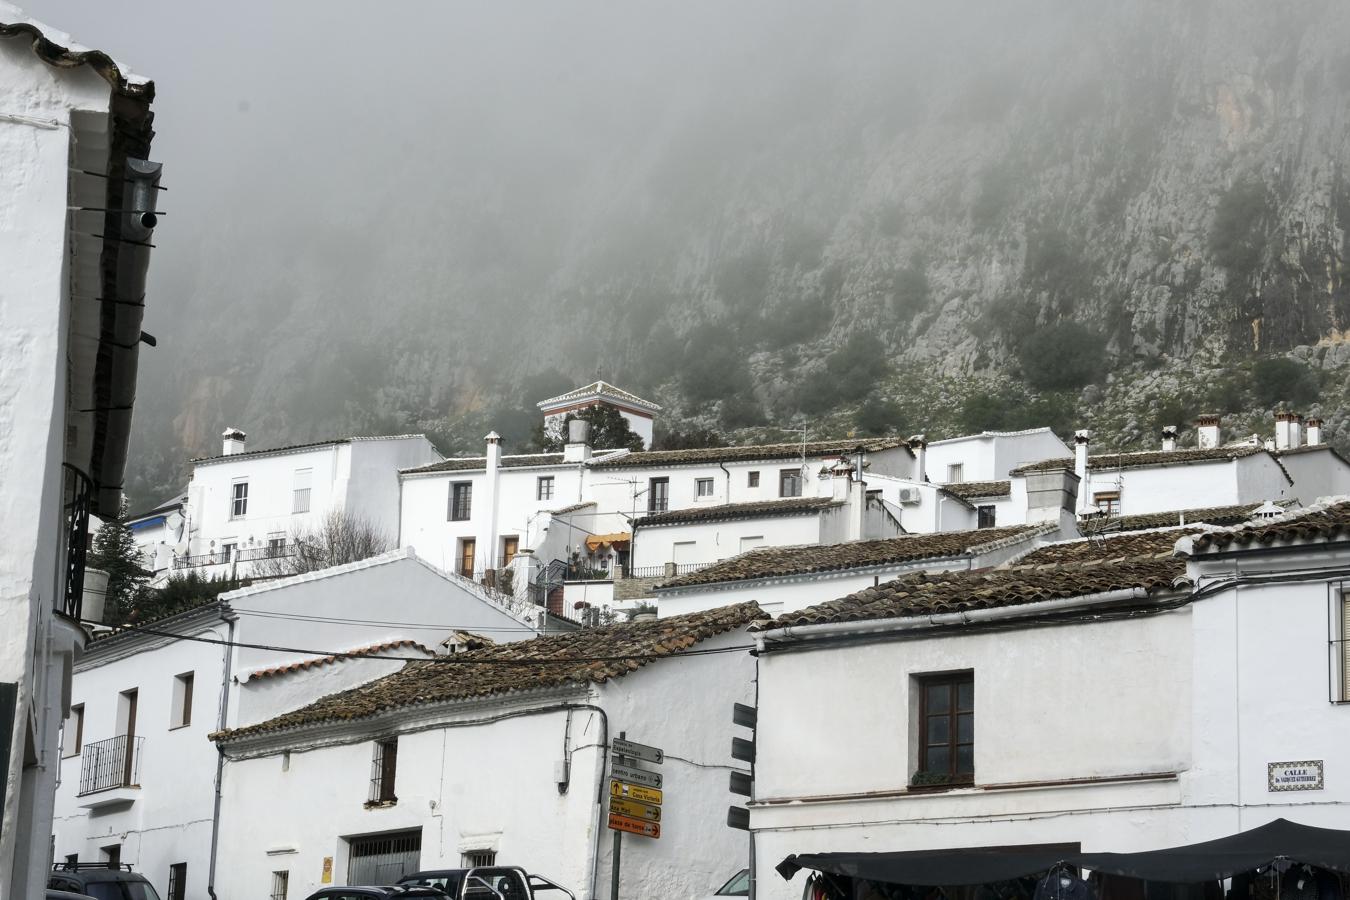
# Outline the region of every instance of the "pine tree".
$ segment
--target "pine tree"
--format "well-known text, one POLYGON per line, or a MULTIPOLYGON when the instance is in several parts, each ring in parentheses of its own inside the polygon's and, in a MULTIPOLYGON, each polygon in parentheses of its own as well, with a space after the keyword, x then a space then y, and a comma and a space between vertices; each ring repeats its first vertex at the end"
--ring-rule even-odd
POLYGON ((141 554, 130 528, 124 522, 128 507, 124 499, 119 517, 104 523, 95 536, 92 550, 87 559, 87 566, 108 573, 108 582, 104 611, 104 621, 111 623, 123 622, 131 615, 150 575, 141 565, 141 554))

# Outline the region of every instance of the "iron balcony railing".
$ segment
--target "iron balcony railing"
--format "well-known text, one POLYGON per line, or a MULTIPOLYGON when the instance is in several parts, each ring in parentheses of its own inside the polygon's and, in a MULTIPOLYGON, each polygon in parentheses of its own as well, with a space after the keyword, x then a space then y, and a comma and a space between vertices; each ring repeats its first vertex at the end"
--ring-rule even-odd
POLYGON ((118 788, 139 786, 139 766, 143 737, 137 736, 121 735, 103 741, 87 744, 83 747, 82 753, 79 797, 118 788))
POLYGON ((78 621, 82 615, 82 601, 88 543, 90 507, 93 495, 93 482, 87 475, 72 465, 63 463, 64 575, 64 594, 60 602, 59 611, 78 621))
POLYGON ((236 562, 247 562, 290 557, 296 554, 294 541, 275 546, 265 546, 236 550, 228 554, 222 551, 205 554, 175 557, 173 564, 174 570, 216 565, 225 565, 236 562))

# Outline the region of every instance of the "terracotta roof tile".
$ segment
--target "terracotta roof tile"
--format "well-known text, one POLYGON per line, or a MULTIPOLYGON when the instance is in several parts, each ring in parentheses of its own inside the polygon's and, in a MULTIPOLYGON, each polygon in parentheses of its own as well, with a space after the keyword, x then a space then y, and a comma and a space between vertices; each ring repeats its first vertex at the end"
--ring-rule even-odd
POLYGON ((659 589, 690 587, 699 585, 895 564, 931 558, 947 558, 975 552, 1001 542, 1031 537, 1045 531, 1046 527, 1026 526, 1011 526, 1000 528, 908 535, 895 538, 824 545, 807 545, 759 548, 664 582, 659 589))
POLYGON ((962 499, 968 499, 992 497, 1005 497, 1010 495, 1011 489, 1011 481, 998 481, 968 482, 949 483, 943 486, 948 493, 962 499))
MULTIPOLYGON (((1172 451, 1149 451, 1095 454, 1089 456, 1088 461, 1089 470, 1141 468, 1179 464, 1234 460, 1268 452, 1263 447, 1247 444, 1241 445, 1202 449, 1196 448, 1180 449, 1172 451)), ((1010 474, 1016 476, 1034 472, 1062 469, 1074 470, 1074 460, 1070 457, 1043 460, 1022 465, 1012 470, 1010 474)))
POLYGON ((648 515, 634 522, 634 528, 690 523, 804 514, 842 505, 842 501, 835 500, 831 497, 803 497, 780 500, 699 506, 648 515))
POLYGON ((1199 526, 1185 529, 1178 528, 1150 531, 1137 531, 1097 535, 1081 539, 1044 544, 1018 559, 1016 565, 1022 567, 1146 558, 1172 558, 1177 540, 1200 531, 1199 526))
MULTIPOLYGON (((449 471, 463 471, 484 470, 486 466, 486 457, 456 457, 420 467, 400 470, 401 474, 416 474, 449 471)), ((499 462, 500 468, 513 468, 533 466, 561 465, 564 461, 564 453, 541 453, 540 454, 504 455, 499 462)))
POLYGON ((755 602, 649 621, 620 624, 493 646, 434 660, 408 662, 401 671, 348 691, 327 696, 302 708, 261 723, 211 735, 212 740, 226 740, 322 723, 366 718, 385 711, 430 703, 462 700, 531 690, 602 683, 625 675, 657 659, 671 657, 707 639, 749 624, 764 615, 755 602))
POLYGON ((1214 552, 1260 545, 1266 546, 1307 541, 1329 540, 1333 538, 1350 539, 1350 498, 1335 498, 1320 504, 1275 518, 1231 528, 1207 531, 1196 536, 1191 543, 1192 553, 1214 552))
POLYGON ((760 631, 786 627, 921 616, 1001 607, 1078 597, 1125 589, 1140 589, 1150 593, 1171 590, 1185 583, 1185 562, 1174 558, 1133 558, 1106 562, 1096 561, 1049 566, 1027 566, 931 574, 919 572, 830 602, 782 615, 770 622, 757 623, 751 630, 760 631))
MULTIPOLYGON (((594 463, 595 468, 684 465, 688 464, 762 460, 767 461, 785 460, 790 461, 801 459, 803 445, 799 443, 773 444, 678 450, 632 452, 594 463)), ((866 452, 876 452, 903 447, 906 453, 911 455, 905 441, 898 439, 843 439, 830 441, 808 442, 805 446, 807 459, 817 459, 851 453, 860 447, 866 452)))
MULTIPOLYGON (((1245 522, 1255 510, 1259 509, 1263 504, 1254 503, 1226 506, 1164 511, 1152 513, 1123 516, 1107 519, 1085 518, 1083 528, 1098 531, 1124 531, 1162 528, 1186 524, 1234 525, 1245 522)), ((1293 501, 1282 501, 1287 505, 1293 501)))
POLYGON ((353 657, 364 657, 399 649, 416 649, 430 656, 434 652, 420 643, 410 639, 398 639, 354 648, 341 653, 310 658, 276 666, 255 670, 249 674, 248 680, 270 677, 302 671, 330 664, 353 657))

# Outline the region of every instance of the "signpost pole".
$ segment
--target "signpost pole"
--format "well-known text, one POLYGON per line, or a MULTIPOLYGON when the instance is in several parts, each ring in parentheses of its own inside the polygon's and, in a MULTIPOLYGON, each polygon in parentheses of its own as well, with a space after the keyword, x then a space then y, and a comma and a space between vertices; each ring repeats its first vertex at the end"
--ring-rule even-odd
MULTIPOLYGON (((614 830, 613 845, 610 900, 619 900, 619 891, 622 838, 622 831, 614 830)), ((626 739, 626 731, 621 731, 619 735, 621 739, 626 739)))

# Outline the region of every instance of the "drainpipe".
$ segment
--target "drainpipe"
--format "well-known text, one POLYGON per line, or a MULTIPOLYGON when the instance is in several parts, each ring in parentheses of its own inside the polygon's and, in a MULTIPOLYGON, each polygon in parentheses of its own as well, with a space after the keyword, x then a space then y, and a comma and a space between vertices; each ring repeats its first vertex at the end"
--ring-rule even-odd
POLYGON ((719 460, 718 465, 723 470, 726 475, 727 480, 726 485, 726 498, 725 502, 729 504, 731 503, 731 474, 722 461, 719 460))
MULTIPOLYGON (((225 758, 223 748, 218 742, 216 746, 218 755, 215 782, 207 892, 212 900, 218 900, 215 888, 215 882, 222 799, 223 772, 225 758)), ((227 617, 222 611, 221 620, 226 623, 228 628, 223 667, 217 731, 223 731, 227 727, 228 713, 229 687, 232 673, 232 665, 234 649, 235 619, 227 617)))

